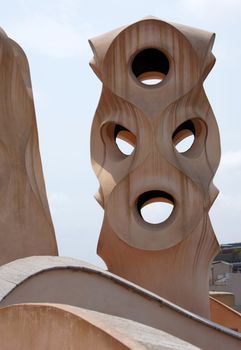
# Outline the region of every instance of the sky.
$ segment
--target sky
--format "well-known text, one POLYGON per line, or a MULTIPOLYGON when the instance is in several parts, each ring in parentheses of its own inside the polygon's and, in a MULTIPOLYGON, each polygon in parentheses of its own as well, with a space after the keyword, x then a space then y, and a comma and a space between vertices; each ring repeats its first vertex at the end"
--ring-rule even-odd
POLYGON ((98 188, 98 183, 91 167, 89 146, 91 124, 101 91, 101 84, 89 66, 89 61, 93 56, 88 43, 88 39, 124 25, 133 23, 149 15, 153 15, 165 21, 175 22, 207 30, 216 33, 216 39, 213 51, 217 60, 204 85, 220 129, 222 152, 221 162, 214 180, 215 185, 219 188, 220 193, 210 212, 211 220, 217 237, 220 243, 241 242, 241 91, 240 87, 241 75, 241 46, 240 42, 241 24, 241 0, 173 0, 123 1, 43 0, 0 0, 0 25, 8 35, 20 44, 27 55, 30 67, 39 137, 41 155, 49 203, 56 234, 60 255, 74 257, 104 267, 104 263, 95 253, 104 212, 93 197, 98 188))

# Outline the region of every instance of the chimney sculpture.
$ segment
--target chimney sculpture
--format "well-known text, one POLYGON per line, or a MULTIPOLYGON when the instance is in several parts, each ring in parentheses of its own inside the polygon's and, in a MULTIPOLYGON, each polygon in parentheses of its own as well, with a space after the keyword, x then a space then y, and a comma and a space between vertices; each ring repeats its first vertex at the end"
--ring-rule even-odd
POLYGON ((7 263, 16 259, 34 255, 58 255, 54 229, 48 205, 39 150, 37 129, 28 61, 21 47, 14 41, 8 37, 0 27, 0 147, 0 265, 7 263))
POLYGON ((91 139, 91 151, 92 165, 100 184, 96 199, 105 211, 97 252, 107 264, 108 270, 145 288, 187 309, 205 317, 209 317, 208 280, 209 268, 213 258, 220 249, 211 225, 208 213, 218 193, 212 181, 220 160, 220 145, 218 127, 212 110, 203 87, 204 80, 215 63, 215 58, 211 52, 214 41, 214 34, 201 30, 162 21, 156 18, 150 17, 133 24, 113 31, 90 40, 94 56, 90 64, 103 85, 101 96, 93 121, 91 139), (174 206, 171 214, 166 220, 157 224, 152 224, 145 221, 141 209, 152 202, 166 202, 174 206), (130 155, 123 154, 116 143, 118 138, 126 141, 135 148, 130 155), (184 152, 178 151, 177 143, 193 134, 194 141, 190 148, 184 152))

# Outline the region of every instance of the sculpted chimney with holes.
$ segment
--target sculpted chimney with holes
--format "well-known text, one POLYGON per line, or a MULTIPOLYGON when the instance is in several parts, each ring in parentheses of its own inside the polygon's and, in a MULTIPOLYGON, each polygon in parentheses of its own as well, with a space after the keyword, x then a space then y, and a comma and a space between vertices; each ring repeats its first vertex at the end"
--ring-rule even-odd
POLYGON ((211 261, 218 251, 219 247, 211 225, 208 213, 218 193, 212 181, 220 160, 220 145, 218 127, 210 105, 203 88, 203 82, 216 61, 211 51, 214 40, 214 34, 205 31, 170 23, 151 17, 90 40, 94 55, 91 66, 103 84, 103 88, 92 126, 91 145, 91 154, 93 167, 101 186, 95 197, 105 211, 104 218, 98 245, 98 253, 105 261, 110 271, 131 281, 187 309, 205 317, 209 317, 208 284, 208 272, 211 261), (168 218, 161 222, 152 223, 145 219, 144 210, 149 204, 158 202, 167 203, 173 208, 168 218), (130 154, 120 146, 119 140, 130 144, 134 149, 130 154), (180 148, 182 142, 192 137, 193 143, 180 148))
POLYGON ((240 350, 240 334, 234 331, 241 330, 240 314, 211 297, 211 319, 220 325, 198 315, 209 317, 208 288, 208 270, 212 259, 219 249, 207 214, 218 193, 212 181, 219 162, 220 152, 218 128, 203 88, 203 82, 215 62, 211 50, 215 35, 206 32, 164 22, 154 18, 149 18, 91 40, 94 56, 91 66, 104 85, 92 127, 91 144, 92 164, 101 185, 96 197, 105 212, 97 253, 103 258, 112 274, 94 266, 76 259, 55 256, 58 252, 45 189, 39 150, 37 129, 28 62, 23 50, 0 29, 0 264, 0 350, 85 349, 168 349, 240 350), (147 216, 150 206, 169 206, 169 214, 151 219, 147 216))

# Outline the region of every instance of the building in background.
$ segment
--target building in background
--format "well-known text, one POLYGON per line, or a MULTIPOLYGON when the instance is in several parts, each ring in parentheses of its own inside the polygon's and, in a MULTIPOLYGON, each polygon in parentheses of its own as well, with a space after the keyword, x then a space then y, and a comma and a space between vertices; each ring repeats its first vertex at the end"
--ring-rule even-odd
POLYGON ((233 243, 221 245, 221 251, 215 258, 212 264, 210 272, 210 278, 209 280, 211 295, 212 296, 232 307, 236 310, 240 312, 241 310, 241 243, 233 243), (234 297, 232 306, 231 299, 230 292, 234 297))

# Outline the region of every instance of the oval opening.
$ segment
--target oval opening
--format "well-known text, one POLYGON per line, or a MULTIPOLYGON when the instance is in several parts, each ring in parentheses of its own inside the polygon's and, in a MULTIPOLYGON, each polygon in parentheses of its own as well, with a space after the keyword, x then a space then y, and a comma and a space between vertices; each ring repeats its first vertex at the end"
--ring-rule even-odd
POLYGON ((174 132, 172 137, 173 143, 176 149, 179 153, 184 153, 188 151, 192 146, 195 141, 195 127, 192 121, 190 120, 181 124, 174 132))
POLYGON ((135 76, 142 84, 147 85, 156 85, 163 81, 167 74, 169 70, 169 63, 168 59, 165 54, 161 51, 155 48, 149 48, 143 50, 137 54, 133 60, 132 65, 132 70, 135 76))
POLYGON ((180 153, 183 153, 189 150, 193 144, 195 139, 193 134, 188 136, 187 136, 175 145, 176 150, 180 153))
POLYGON ((115 142, 120 152, 126 156, 128 156, 132 154, 135 148, 136 144, 136 138, 134 134, 124 127, 120 125, 116 125, 114 133, 115 142))
POLYGON ((160 83, 165 77, 165 75, 161 73, 157 72, 152 72, 148 73, 144 73, 139 76, 138 79, 140 82, 146 85, 156 85, 160 83))
POLYGON ((173 197, 169 194, 165 192, 161 191, 150 191, 142 194, 139 198, 137 202, 137 208, 140 215, 145 222, 151 224, 159 224, 165 222, 171 215, 174 208, 174 201, 173 197))

